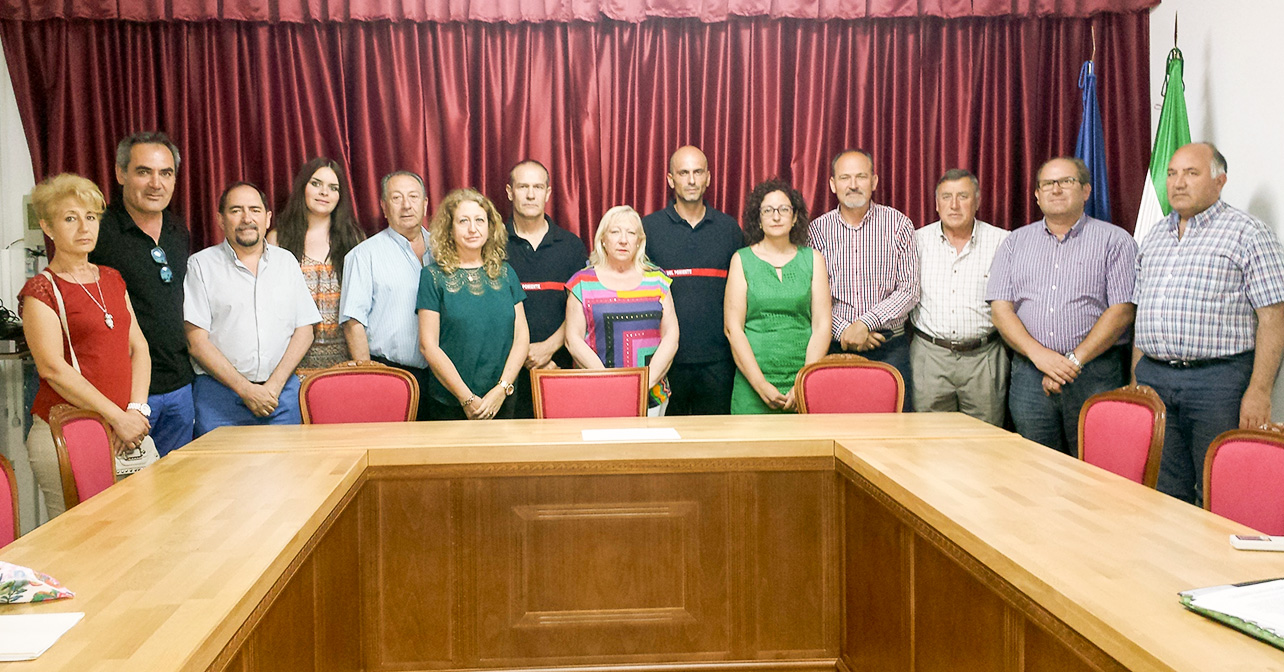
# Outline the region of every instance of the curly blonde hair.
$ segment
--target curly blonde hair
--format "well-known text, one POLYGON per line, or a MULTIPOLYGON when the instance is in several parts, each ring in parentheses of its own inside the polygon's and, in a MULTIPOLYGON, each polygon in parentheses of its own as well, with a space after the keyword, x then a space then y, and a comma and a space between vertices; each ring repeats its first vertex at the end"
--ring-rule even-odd
POLYGON ((446 274, 452 273, 460 268, 460 260, 453 233, 453 219, 460 204, 466 201, 477 203, 486 213, 488 224, 488 238, 482 249, 483 267, 490 278, 498 278, 503 272, 506 255, 507 233, 500 215, 492 202, 474 188, 455 189, 448 193, 434 214, 430 224, 430 244, 434 260, 446 274))
POLYGON ((101 214, 105 209, 105 200, 99 188, 89 179, 71 173, 62 173, 46 179, 36 186, 31 193, 31 202, 38 219, 51 222, 56 213, 52 212, 53 207, 68 198, 75 199, 88 210, 101 214))

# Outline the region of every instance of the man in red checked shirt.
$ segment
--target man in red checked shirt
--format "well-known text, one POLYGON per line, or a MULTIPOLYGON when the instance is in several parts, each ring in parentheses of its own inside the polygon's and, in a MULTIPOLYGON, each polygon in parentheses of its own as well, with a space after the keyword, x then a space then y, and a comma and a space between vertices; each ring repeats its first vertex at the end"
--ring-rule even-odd
POLYGON ((907 216, 893 208, 871 202, 878 183, 870 152, 860 149, 847 149, 838 153, 831 162, 830 189, 838 197, 838 207, 812 220, 808 234, 810 245, 825 257, 833 300, 833 337, 830 352, 851 352, 895 366, 905 381, 904 412, 912 411, 913 396, 909 338, 906 333, 906 320, 920 298, 919 263, 912 222, 907 216))

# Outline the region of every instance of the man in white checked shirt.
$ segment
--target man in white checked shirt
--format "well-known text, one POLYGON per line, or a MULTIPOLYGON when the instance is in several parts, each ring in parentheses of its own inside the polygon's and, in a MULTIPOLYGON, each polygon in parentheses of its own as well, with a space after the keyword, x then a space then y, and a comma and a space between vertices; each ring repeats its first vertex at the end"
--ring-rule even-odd
POLYGON ((1142 244, 1136 262, 1137 311, 1135 365, 1136 382, 1153 387, 1167 406, 1167 424, 1157 489, 1195 505, 1201 505, 1204 458, 1209 444, 1221 432, 1238 427, 1255 428, 1270 420, 1272 391, 1284 348, 1284 254, 1275 235, 1259 220, 1221 201, 1220 195, 1226 179, 1226 160, 1210 143, 1192 143, 1176 150, 1168 165, 1167 186, 1172 212, 1152 228, 1142 244))
POLYGON ((990 306, 984 299, 992 258, 1008 232, 976 219, 979 202, 979 183, 974 174, 961 168, 947 171, 936 185, 936 207, 940 220, 915 232, 920 264, 921 294, 919 303, 910 314, 914 335, 910 346, 915 408, 919 411, 951 412, 959 411, 1001 427, 1005 416, 1009 364, 1007 353, 990 318, 990 306))
POLYGON ((919 268, 912 223, 904 214, 890 207, 872 203, 872 195, 878 183, 869 151, 849 148, 837 154, 831 162, 830 188, 838 198, 838 207, 814 219, 808 229, 809 245, 825 257, 833 302, 832 341, 830 352, 850 351, 895 366, 905 380, 905 411, 913 410, 914 393, 906 325, 908 315, 919 299, 919 268))
POLYGON ((1121 386, 1126 382, 1127 334, 1136 310, 1133 304, 1134 266, 1137 246, 1131 235, 1118 227, 1084 215, 1084 205, 1091 191, 1091 176, 1082 159, 1060 156, 1043 164, 1037 173, 1035 196, 1045 218, 1015 230, 1002 242, 992 264, 985 298, 991 303, 993 323, 1017 354, 1012 363, 1008 402, 1016 430, 1024 437, 1077 458, 1077 423, 1082 404, 1091 395, 1121 386))

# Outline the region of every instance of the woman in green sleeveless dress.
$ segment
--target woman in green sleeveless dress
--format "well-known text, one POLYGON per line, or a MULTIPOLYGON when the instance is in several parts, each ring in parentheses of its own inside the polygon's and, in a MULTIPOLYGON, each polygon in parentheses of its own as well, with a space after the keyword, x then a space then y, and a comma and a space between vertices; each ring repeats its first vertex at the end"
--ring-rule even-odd
POLYGON ((831 338, 831 300, 825 264, 819 253, 804 246, 808 224, 807 208, 800 193, 779 179, 772 179, 757 185, 750 194, 742 221, 749 246, 738 251, 730 264, 725 299, 725 328, 737 367, 732 396, 732 414, 795 411, 794 381, 798 370, 826 354, 831 338))

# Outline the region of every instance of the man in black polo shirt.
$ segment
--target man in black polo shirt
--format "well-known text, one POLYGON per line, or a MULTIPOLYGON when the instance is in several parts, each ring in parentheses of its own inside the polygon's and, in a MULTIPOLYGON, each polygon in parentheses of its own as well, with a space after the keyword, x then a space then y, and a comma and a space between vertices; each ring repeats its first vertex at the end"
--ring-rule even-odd
POLYGON ((565 282, 576 272, 586 267, 586 247, 578 236, 557 226, 544 211, 550 196, 550 181, 547 169, 536 160, 527 159, 516 164, 510 172, 506 193, 513 206, 512 216, 506 223, 508 238, 508 261, 516 273, 527 298, 524 303, 531 341, 528 357, 515 383, 515 418, 534 418, 529 370, 539 368, 570 368, 573 361, 564 347, 564 326, 567 297, 565 282))
POLYGON ((118 144, 116 154, 116 177, 122 192, 103 213, 96 247, 89 261, 116 269, 121 273, 141 329, 148 343, 152 367, 148 401, 139 410, 150 419, 152 436, 161 457, 193 440, 194 412, 191 389, 194 373, 189 359, 183 324, 183 284, 189 252, 189 232, 181 218, 168 209, 174 189, 181 154, 164 133, 142 132, 127 137, 118 144))
POLYGON ((699 148, 684 145, 670 157, 667 180, 675 195, 667 207, 644 218, 647 256, 673 279, 672 294, 679 323, 679 347, 668 375, 671 391, 667 415, 707 415, 728 413, 735 368, 723 325, 723 304, 727 273, 732 256, 744 245, 743 232, 733 218, 709 206, 702 198, 710 182, 707 158, 699 148))

